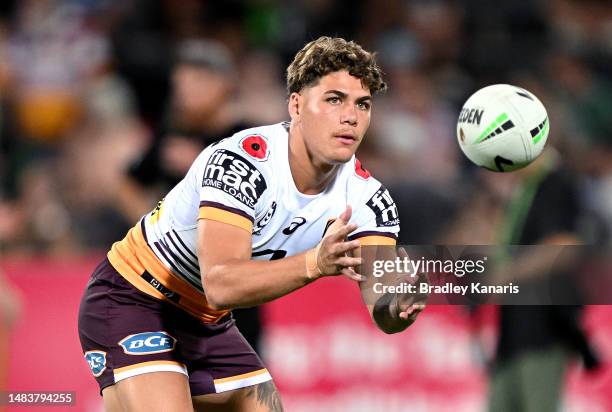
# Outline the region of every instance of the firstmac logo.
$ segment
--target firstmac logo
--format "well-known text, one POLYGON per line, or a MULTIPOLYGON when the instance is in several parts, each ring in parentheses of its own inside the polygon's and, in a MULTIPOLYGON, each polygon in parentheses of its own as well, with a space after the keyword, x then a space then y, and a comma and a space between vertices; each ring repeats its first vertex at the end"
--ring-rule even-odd
POLYGON ((133 355, 143 355, 173 351, 177 340, 165 332, 161 331, 156 332, 145 332, 128 336, 118 342, 126 354, 133 355))
POLYGON ((367 205, 372 211, 375 214, 377 227, 387 227, 399 225, 398 211, 396 206, 387 189, 382 184, 375 194, 368 200, 367 205))
POLYGON ((217 149, 210 157, 204 170, 202 185, 204 187, 213 187, 222 190, 249 207, 254 209, 256 204, 262 193, 266 190, 267 186, 261 172, 242 156, 228 150, 222 149, 217 149))

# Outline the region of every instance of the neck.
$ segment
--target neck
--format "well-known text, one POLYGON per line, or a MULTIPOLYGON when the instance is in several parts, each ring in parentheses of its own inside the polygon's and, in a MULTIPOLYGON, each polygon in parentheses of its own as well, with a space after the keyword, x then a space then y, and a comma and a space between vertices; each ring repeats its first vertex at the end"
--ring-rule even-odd
POLYGON ((312 154, 308 150, 305 144, 304 137, 299 129, 291 123, 289 131, 289 164, 291 172, 296 188, 303 194, 311 195, 321 193, 332 180, 338 170, 338 166, 324 163, 316 160, 312 154))

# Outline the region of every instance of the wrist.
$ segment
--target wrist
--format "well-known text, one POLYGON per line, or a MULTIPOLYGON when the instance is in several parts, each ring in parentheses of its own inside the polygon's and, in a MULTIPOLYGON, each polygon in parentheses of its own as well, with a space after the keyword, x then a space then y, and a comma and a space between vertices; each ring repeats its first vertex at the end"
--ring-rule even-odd
POLYGON ((308 281, 313 281, 324 275, 319 268, 317 256, 318 252, 318 247, 315 248, 307 251, 305 254, 306 278, 307 276, 308 281))
POLYGON ((413 323, 414 319, 402 319, 399 315, 401 311, 399 300, 395 293, 386 293, 377 300, 373 308, 373 318, 377 326, 385 333, 390 334, 401 332, 413 323))

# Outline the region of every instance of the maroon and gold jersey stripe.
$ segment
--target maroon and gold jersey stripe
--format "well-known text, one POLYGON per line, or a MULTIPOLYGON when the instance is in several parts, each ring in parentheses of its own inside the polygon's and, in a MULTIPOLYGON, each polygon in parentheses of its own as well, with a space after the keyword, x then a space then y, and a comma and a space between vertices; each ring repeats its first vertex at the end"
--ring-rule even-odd
POLYGON ((152 251, 146 241, 139 223, 138 224, 131 229, 123 240, 114 243, 108 254, 109 260, 115 269, 129 282, 139 290, 155 298, 171 302, 192 315, 208 323, 215 323, 229 311, 215 311, 208 306, 205 295, 169 270, 152 251), (146 272, 151 275, 166 288, 181 296, 177 301, 168 299, 141 276, 146 272))
POLYGON ((389 246, 395 246, 397 242, 396 238, 393 234, 384 232, 362 232, 355 235, 349 236, 349 240, 359 240, 361 246, 374 246, 378 245, 389 246))
POLYGON ((253 222, 252 218, 245 213, 238 209, 231 208, 215 202, 203 201, 200 204, 198 219, 208 219, 217 221, 239 227, 251 233, 252 232, 253 222))

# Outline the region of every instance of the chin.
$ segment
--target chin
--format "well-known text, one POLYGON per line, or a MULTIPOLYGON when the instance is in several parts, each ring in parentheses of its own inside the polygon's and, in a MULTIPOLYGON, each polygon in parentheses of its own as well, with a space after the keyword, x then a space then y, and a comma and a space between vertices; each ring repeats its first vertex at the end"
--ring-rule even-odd
POLYGON ((330 163, 335 164, 341 164, 349 162, 352 158, 354 154, 354 152, 350 151, 344 151, 341 153, 335 153, 331 156, 330 157, 330 163))

